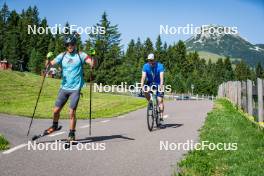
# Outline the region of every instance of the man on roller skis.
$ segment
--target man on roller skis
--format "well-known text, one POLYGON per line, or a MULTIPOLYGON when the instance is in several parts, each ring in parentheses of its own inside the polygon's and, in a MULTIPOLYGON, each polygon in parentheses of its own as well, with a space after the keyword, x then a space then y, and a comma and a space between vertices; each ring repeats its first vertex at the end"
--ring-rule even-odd
MULTIPOLYGON (((88 63, 92 68, 94 65, 94 60, 88 55, 86 53, 77 51, 76 43, 77 39, 76 33, 65 37, 64 42, 66 48, 66 52, 61 53, 54 59, 50 61, 48 59, 46 62, 46 66, 52 66, 58 64, 60 64, 62 71, 62 80, 61 85, 55 104, 53 111, 53 121, 52 126, 45 130, 44 133, 49 134, 55 131, 59 130, 58 122, 60 117, 60 113, 67 100, 70 99, 69 110, 70 124, 70 128, 68 136, 68 140, 71 141, 75 140, 76 115, 76 111, 78 104, 81 90, 84 84, 83 69, 83 64, 88 63)), ((52 52, 48 52, 47 59, 53 56, 52 52)), ((94 52, 96 51, 91 51, 94 52)))

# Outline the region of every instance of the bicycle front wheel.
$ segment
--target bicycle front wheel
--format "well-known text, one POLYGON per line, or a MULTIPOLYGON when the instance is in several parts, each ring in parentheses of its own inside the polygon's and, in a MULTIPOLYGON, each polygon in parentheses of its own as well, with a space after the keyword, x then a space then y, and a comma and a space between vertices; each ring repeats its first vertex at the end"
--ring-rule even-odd
POLYGON ((161 116, 159 107, 154 108, 156 109, 156 119, 155 117, 156 127, 159 128, 160 126, 160 120, 161 116))
POLYGON ((147 123, 149 131, 152 131, 153 130, 154 122, 154 112, 153 114, 154 110, 153 112, 154 109, 152 101, 149 101, 149 103, 147 109, 147 123))

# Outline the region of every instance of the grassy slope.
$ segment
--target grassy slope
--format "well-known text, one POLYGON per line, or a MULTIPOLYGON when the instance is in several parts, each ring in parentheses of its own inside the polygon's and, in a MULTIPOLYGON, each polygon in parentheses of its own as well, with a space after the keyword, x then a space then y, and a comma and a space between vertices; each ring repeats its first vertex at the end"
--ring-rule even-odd
POLYGON ((3 150, 8 149, 9 145, 8 141, 0 134, 0 150, 3 150))
POLYGON ((215 101, 215 109, 209 113, 205 123, 200 134, 200 141, 209 141, 213 143, 237 143, 238 150, 234 151, 216 151, 218 150, 210 151, 211 150, 195 151, 189 152, 186 157, 179 164, 182 171, 181 175, 231 175, 235 176, 240 175, 264 175, 264 132, 258 129, 254 126, 234 108, 230 102, 224 99, 215 101))
MULTIPOLYGON (((223 56, 209 52, 203 51, 198 51, 199 57, 204 59, 208 62, 210 58, 212 62, 212 63, 216 63, 219 58, 225 58, 225 56, 223 56)), ((230 58, 231 61, 240 60, 242 59, 239 58, 230 58)))
MULTIPOLYGON (((0 71, 0 112, 4 113, 27 116, 31 116, 34 108, 42 77, 29 73, 14 72, 8 71, 0 71)), ((106 117, 111 117, 126 113, 137 109, 146 106, 146 101, 142 98, 137 98, 126 96, 115 95, 103 93, 93 93, 93 118, 106 117)), ((36 117, 43 118, 51 118, 52 114, 52 109, 56 99, 60 84, 60 80, 48 78, 45 81, 44 85, 37 109, 36 113, 36 117)), ((89 110, 89 88, 82 88, 83 96, 80 101, 78 106, 77 113, 78 118, 87 118, 89 110)), ((62 118, 68 118, 67 111, 68 113, 68 108, 64 108, 61 114, 62 118)), ((68 107, 67 103, 64 107, 68 107)))

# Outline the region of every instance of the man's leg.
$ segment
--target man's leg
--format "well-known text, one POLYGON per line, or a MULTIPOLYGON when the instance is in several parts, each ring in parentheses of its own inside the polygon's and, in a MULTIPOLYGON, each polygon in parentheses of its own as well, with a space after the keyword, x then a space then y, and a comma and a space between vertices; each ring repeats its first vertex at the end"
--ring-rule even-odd
POLYGON ((144 91, 144 95, 147 100, 149 101, 150 99, 150 94, 148 92, 144 91))
POLYGON ((76 110, 70 108, 69 110, 70 122, 70 130, 75 130, 76 124, 76 110))
POLYGON ((164 106, 163 97, 158 96, 158 101, 161 115, 161 119, 163 119, 164 106))
POLYGON ((60 113, 62 108, 60 107, 55 106, 53 110, 53 127, 58 127, 58 122, 60 117, 60 113))
POLYGON ((53 110, 53 124, 51 128, 52 128, 56 129, 58 126, 58 122, 60 117, 60 113, 63 107, 67 101, 68 100, 68 96, 66 92, 64 90, 60 89, 56 102, 55 101, 55 106, 53 110))
POLYGON ((71 101, 70 104, 69 111, 70 121, 70 125, 69 140, 75 140, 75 136, 76 120, 76 111, 78 104, 80 96, 80 92, 79 90, 77 91, 73 91, 70 96, 71 101))

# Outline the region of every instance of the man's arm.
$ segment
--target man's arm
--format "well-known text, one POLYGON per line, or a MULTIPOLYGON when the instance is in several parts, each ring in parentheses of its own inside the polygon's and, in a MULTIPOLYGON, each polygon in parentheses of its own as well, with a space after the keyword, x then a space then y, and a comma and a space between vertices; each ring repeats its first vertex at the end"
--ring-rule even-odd
POLYGON ((92 68, 93 67, 95 63, 94 59, 92 57, 88 56, 85 58, 85 63, 89 64, 92 68))
POLYGON ((142 89, 143 88, 146 77, 146 72, 142 71, 141 84, 142 89))
POLYGON ((87 55, 87 54, 82 52, 81 55, 81 59, 82 57, 84 61, 87 65, 88 63, 93 69, 95 67, 96 61, 96 60, 89 55, 87 55))
POLYGON ((164 82, 164 72, 160 72, 160 87, 163 92, 163 90, 164 86, 163 88, 164 82))
POLYGON ((46 68, 49 64, 50 65, 52 66, 56 64, 56 60, 51 58, 54 58, 54 56, 53 52, 50 52, 47 54, 47 58, 45 64, 46 68))
POLYGON ((47 59, 45 64, 47 68, 48 65, 53 66, 57 63, 56 62, 55 59, 51 60, 51 61, 47 59))

